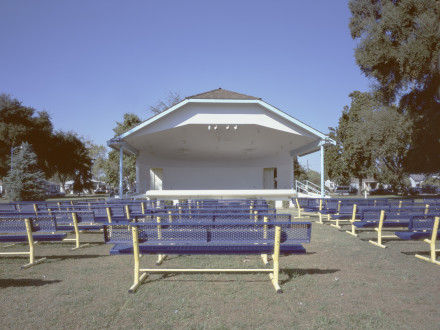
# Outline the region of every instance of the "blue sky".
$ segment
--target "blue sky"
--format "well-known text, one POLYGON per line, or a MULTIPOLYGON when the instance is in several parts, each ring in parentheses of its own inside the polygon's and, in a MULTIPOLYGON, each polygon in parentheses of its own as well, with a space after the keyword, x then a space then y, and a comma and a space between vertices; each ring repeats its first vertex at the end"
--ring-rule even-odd
MULTIPOLYGON (((351 38, 348 26, 350 14, 346 0, 317 0, 313 1, 287 0, 224 0, 220 1, 184 0, 141 1, 83 0, 68 1, 50 0, 0 0, 0 93, 10 94, 28 106, 49 112, 56 130, 73 131, 97 144, 105 144, 113 135, 113 129, 126 112, 135 113, 144 120, 151 116, 149 107, 166 98, 169 92, 177 92, 183 97, 221 88, 258 97, 324 133, 328 133, 328 127, 336 127, 344 105, 351 103, 348 94, 355 90, 369 90, 369 81, 364 77, 355 63, 354 54, 355 42, 351 38)), ((319 153, 299 159, 303 164, 319 171, 319 153)))

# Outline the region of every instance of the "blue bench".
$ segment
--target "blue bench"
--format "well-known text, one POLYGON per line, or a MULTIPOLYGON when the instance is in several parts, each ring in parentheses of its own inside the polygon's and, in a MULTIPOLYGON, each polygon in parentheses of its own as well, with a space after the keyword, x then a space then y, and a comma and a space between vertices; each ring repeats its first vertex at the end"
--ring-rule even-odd
MULTIPOLYGON (((440 210, 437 206, 430 206, 428 205, 420 204, 415 206, 400 207, 394 208, 388 205, 378 208, 374 208, 354 205, 353 213, 349 221, 351 225, 351 230, 346 232, 351 235, 357 237, 356 228, 373 228, 376 222, 380 221, 380 211, 385 211, 391 215, 387 218, 392 221, 391 214, 395 213, 393 214, 401 219, 397 220, 405 220, 409 221, 409 217, 413 214, 426 214, 439 212, 440 210)), ((393 225, 391 222, 388 227, 392 227, 393 225)))
POLYGON ((436 264, 440 265, 440 261, 437 261, 436 248, 436 240, 440 237, 439 224, 440 216, 440 212, 438 215, 434 215, 412 216, 409 222, 408 231, 399 231, 395 232, 395 235, 400 238, 406 240, 418 240, 422 239, 430 245, 430 258, 418 254, 414 255, 418 258, 436 264))
POLYGON ((134 293, 150 273, 220 272, 264 272, 268 273, 277 292, 282 292, 278 282, 279 266, 279 254, 304 254, 306 251, 301 243, 309 243, 311 236, 311 222, 253 222, 247 221, 211 222, 186 222, 148 223, 112 224, 104 225, 104 239, 106 243, 115 244, 109 253, 114 254, 132 254, 134 258, 134 282, 128 292, 134 293), (159 256, 160 264, 165 258, 167 254, 221 254, 225 255, 236 254, 254 254, 261 255, 264 261, 267 262, 267 254, 273 254, 273 267, 269 269, 179 269, 140 269, 139 254, 153 254, 159 256))
POLYGON ((204 213, 200 214, 183 214, 176 212, 169 211, 163 213, 157 212, 142 216, 136 219, 135 222, 140 223, 160 223, 164 224, 168 223, 183 222, 183 223, 190 222, 215 223, 230 222, 238 221, 251 222, 286 222, 290 223, 292 216, 289 214, 263 213, 252 214, 226 213, 228 212, 209 214, 204 213))
POLYGON ((203 200, 198 199, 194 200, 191 200, 185 203, 180 203, 176 204, 181 206, 188 205, 192 207, 203 207, 218 206, 227 207, 246 206, 267 205, 267 201, 260 199, 221 199, 223 200, 215 199, 209 199, 203 200))
POLYGON ((135 214, 134 217, 136 219, 144 217, 148 214, 149 215, 164 215, 171 214, 175 216, 180 215, 193 215, 206 214, 210 215, 215 214, 233 214, 246 215, 249 217, 254 217, 259 215, 257 214, 276 214, 276 209, 270 209, 266 208, 258 209, 252 209, 250 210, 246 208, 196 208, 186 209, 178 208, 180 209, 169 208, 164 209, 155 209, 147 210, 146 214, 135 214))
POLYGON ((0 203, 0 212, 11 212, 11 211, 15 212, 16 210, 16 206, 14 204, 4 203, 0 203))
POLYGON ((129 218, 128 214, 126 210, 127 205, 115 204, 95 203, 77 203, 77 204, 53 206, 51 207, 43 206, 38 206, 37 209, 36 214, 43 214, 52 211, 93 211, 95 215, 95 219, 94 222, 99 222, 103 223, 121 221, 125 221, 129 218))
POLYGON ((103 224, 95 221, 95 215, 93 211, 53 211, 49 209, 48 211, 48 215, 55 216, 57 220, 57 230, 62 231, 75 232, 75 238, 66 238, 65 241, 75 241, 75 247, 70 250, 74 250, 85 247, 90 245, 89 243, 81 245, 80 240, 80 231, 98 231, 102 230, 103 224))
MULTIPOLYGON (((309 206, 304 208, 304 211, 308 213, 313 216, 318 216, 317 223, 324 224, 324 216, 326 216, 326 220, 330 222, 336 221, 335 227, 340 228, 339 223, 340 220, 348 220, 352 212, 354 205, 365 207, 376 207, 384 205, 389 201, 386 199, 343 199, 325 198, 323 199, 316 199, 315 205, 311 207, 310 202, 309 202, 309 206)), ((300 205, 300 199, 297 200, 298 208, 301 209, 300 205)), ((309 197, 308 200, 311 200, 309 197)))
POLYGON ((440 198, 425 198, 424 201, 424 203, 431 205, 440 205, 440 198))
POLYGON ((317 215, 317 212, 323 208, 324 203, 324 199, 320 198, 297 198, 293 199, 292 197, 292 203, 296 205, 297 210, 297 214, 298 213, 296 218, 300 218, 313 216, 317 215))
POLYGON ((407 207, 415 207, 420 208, 425 207, 425 204, 414 204, 414 200, 409 200, 393 201, 386 199, 351 199, 347 200, 339 200, 337 203, 333 200, 328 202, 326 207, 318 213, 319 217, 319 221, 316 223, 324 223, 324 215, 328 215, 326 221, 331 222, 331 226, 341 229, 340 222, 352 222, 353 216, 365 210, 376 209, 380 208, 381 210, 395 208, 399 209, 407 207))
POLYGON ((56 218, 52 216, 34 216, 30 217, 14 214, 7 216, 3 214, 0 218, 0 242, 17 243, 28 243, 29 251, 27 252, 0 252, 0 255, 29 255, 29 263, 21 267, 23 268, 27 268, 40 263, 46 260, 46 257, 35 261, 34 248, 36 242, 61 241, 66 238, 66 233, 56 233, 57 227, 56 218))
MULTIPOLYGON (((56 211, 49 208, 43 211, 38 211, 38 217, 55 217, 57 223, 56 230, 59 231, 75 232, 75 238, 65 238, 64 241, 75 241, 75 247, 71 250, 75 250, 82 247, 88 246, 89 244, 80 245, 80 231, 102 230, 102 224, 95 221, 94 211, 77 211, 64 209, 60 211, 57 207, 56 211)), ((28 217, 34 217, 36 216, 34 212, 16 212, 14 213, 10 212, 6 215, 23 218, 28 217)), ((4 213, 0 213, 0 217, 4 213)))
POLYGON ((419 208, 409 207, 407 208, 401 208, 395 209, 393 208, 385 210, 366 210, 362 211, 359 221, 352 221, 352 230, 347 232, 354 236, 358 236, 356 233, 356 229, 374 229, 377 233, 377 241, 369 240, 370 243, 383 248, 387 247, 383 243, 383 238, 395 238, 395 235, 389 235, 387 236, 383 235, 383 228, 408 228, 410 219, 412 216, 428 214, 428 209, 424 208, 419 208))
MULTIPOLYGON (((330 226, 341 229, 341 223, 351 223, 358 220, 355 219, 360 218, 363 211, 364 212, 373 211, 378 210, 378 206, 373 203, 361 203, 359 204, 354 204, 349 207, 342 208, 340 212, 335 214, 328 214, 328 221, 335 222, 330 224, 330 226)), ((391 207, 387 205, 382 205, 379 210, 387 210, 391 207)))

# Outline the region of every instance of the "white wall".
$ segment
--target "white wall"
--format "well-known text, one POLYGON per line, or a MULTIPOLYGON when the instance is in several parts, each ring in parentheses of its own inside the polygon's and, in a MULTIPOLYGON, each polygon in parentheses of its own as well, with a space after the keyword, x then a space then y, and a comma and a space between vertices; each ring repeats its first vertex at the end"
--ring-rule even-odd
POLYGON ((230 104, 199 103, 187 105, 152 123, 132 136, 127 140, 141 152, 137 157, 137 191, 142 193, 150 189, 150 168, 163 168, 163 189, 186 190, 221 189, 263 189, 263 176, 264 168, 277 168, 277 189, 290 189, 293 181, 293 169, 290 151, 314 141, 318 138, 302 127, 257 104, 230 104), (220 133, 220 128, 215 132, 209 128, 215 124, 226 130, 220 133), (238 130, 227 130, 226 125, 238 125, 238 130), (245 158, 246 152, 250 152, 250 159, 245 158), (221 152, 216 153, 217 148, 221 152))
POLYGON ((277 173, 278 189, 287 189, 291 188, 292 172, 292 158, 286 153, 279 156, 263 159, 252 159, 244 161, 225 160, 223 161, 199 161, 201 160, 188 161, 165 159, 160 159, 145 153, 141 153, 137 159, 137 172, 138 192, 141 193, 151 189, 149 183, 150 168, 163 168, 163 190, 174 189, 198 190, 211 189, 263 189, 263 174, 264 168, 271 167, 277 167, 277 173))

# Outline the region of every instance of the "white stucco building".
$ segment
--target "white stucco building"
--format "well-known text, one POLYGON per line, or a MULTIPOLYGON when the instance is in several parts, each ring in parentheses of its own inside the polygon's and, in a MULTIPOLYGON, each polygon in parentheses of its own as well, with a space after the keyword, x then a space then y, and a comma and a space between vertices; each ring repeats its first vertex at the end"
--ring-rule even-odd
POLYGON ((188 97, 169 109, 149 119, 123 134, 112 139, 107 142, 110 147, 120 150, 121 160, 123 153, 136 155, 137 193, 154 198, 205 198, 209 196, 217 198, 244 197, 285 197, 294 195, 293 158, 321 150, 323 160, 324 144, 335 143, 325 135, 258 98, 221 89, 188 97))

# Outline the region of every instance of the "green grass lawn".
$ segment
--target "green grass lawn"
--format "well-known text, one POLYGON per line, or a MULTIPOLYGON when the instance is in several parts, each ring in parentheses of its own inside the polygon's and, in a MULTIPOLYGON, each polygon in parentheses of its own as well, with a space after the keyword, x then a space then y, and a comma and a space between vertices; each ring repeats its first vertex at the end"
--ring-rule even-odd
MULTIPOLYGON (((20 266, 27 262, 27 257, 0 256, 0 288, 1 298, 0 317, 3 329, 43 328, 48 329, 120 329, 124 328, 165 329, 422 329, 438 329, 440 298, 440 267, 415 258, 414 253, 427 253, 428 245, 422 242, 390 241, 386 250, 368 244, 368 239, 374 237, 374 233, 364 231, 358 239, 343 232, 327 225, 312 224, 312 243, 306 245, 307 255, 283 256, 280 261, 281 271, 280 280, 284 294, 276 294, 267 274, 189 274, 151 275, 135 294, 127 294, 133 280, 133 261, 131 256, 109 256, 110 246, 104 244, 101 233, 83 233, 82 240, 92 243, 89 247, 72 252, 68 243, 42 243, 36 247, 36 256, 47 256, 48 262, 21 271, 20 266)), ((264 267, 259 256, 171 256, 159 267, 176 268, 245 268, 264 267)), ((154 267, 155 256, 143 256, 140 267, 154 267)), ((280 213, 294 211, 280 209, 280 213)))

